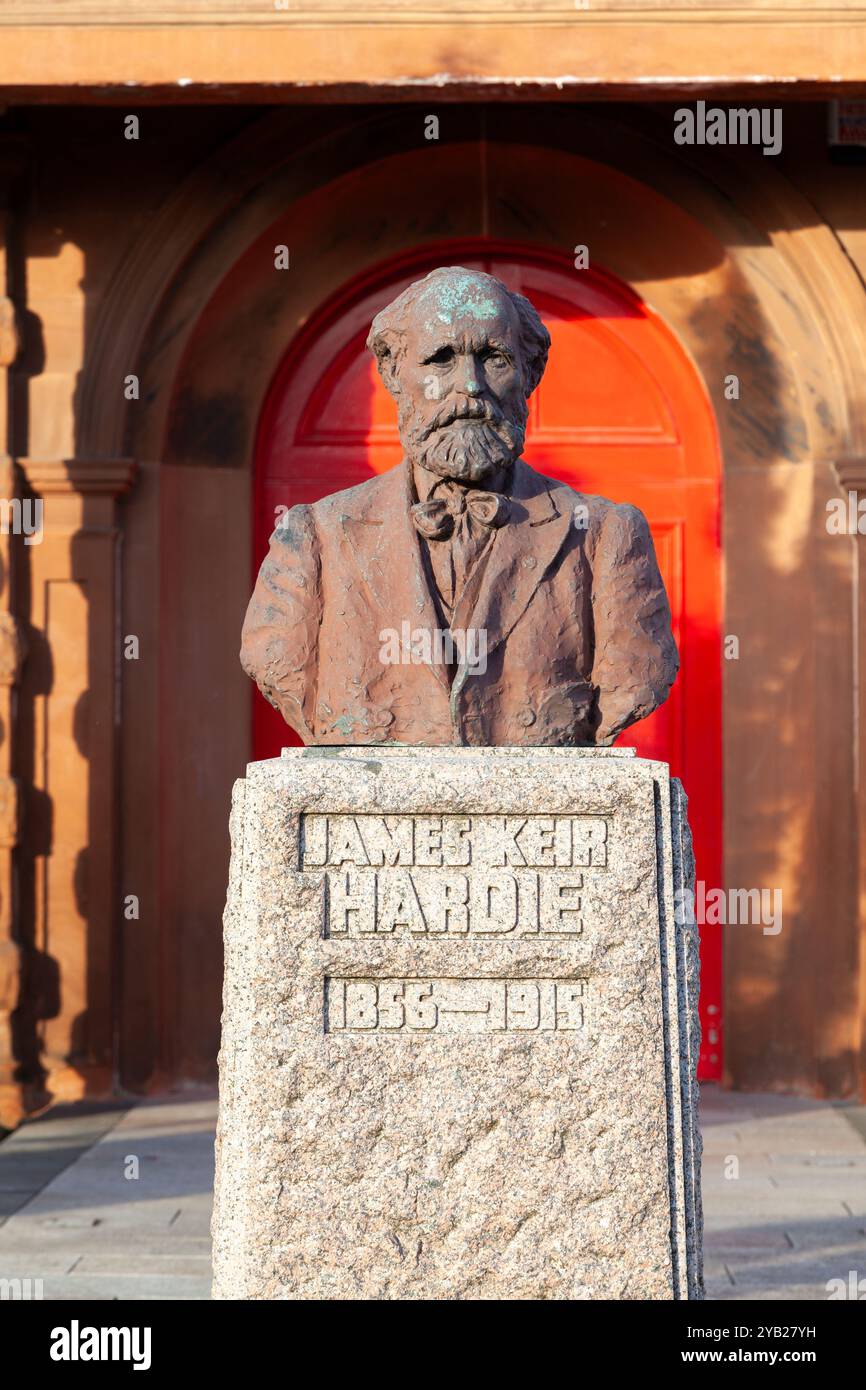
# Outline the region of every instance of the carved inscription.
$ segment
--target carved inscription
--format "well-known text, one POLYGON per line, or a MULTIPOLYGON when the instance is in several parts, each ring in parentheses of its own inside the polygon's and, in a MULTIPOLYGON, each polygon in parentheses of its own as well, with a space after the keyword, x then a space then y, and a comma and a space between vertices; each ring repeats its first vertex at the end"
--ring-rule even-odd
POLYGON ((577 935, 583 930, 582 897, 585 869, 603 869, 607 866, 608 824, 601 816, 460 816, 438 815, 400 816, 307 814, 302 821, 301 868, 325 870, 325 934, 329 936, 360 936, 372 934, 420 934, 577 935))
POLYGON ((585 1025, 586 981, 582 979, 560 980, 531 980, 476 978, 392 979, 331 978, 325 980, 325 1026, 327 1032, 377 1032, 402 1034, 582 1031, 585 1025))

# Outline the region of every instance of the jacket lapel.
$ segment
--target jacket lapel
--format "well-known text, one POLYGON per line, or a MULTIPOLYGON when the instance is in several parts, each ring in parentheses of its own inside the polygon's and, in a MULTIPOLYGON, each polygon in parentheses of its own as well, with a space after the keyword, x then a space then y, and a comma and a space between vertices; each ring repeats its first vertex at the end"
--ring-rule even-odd
MULTIPOLYGON (((514 465, 511 520, 496 531, 488 549, 473 570, 458 599, 451 621, 452 629, 486 630, 488 655, 506 638, 522 615, 565 540, 572 523, 571 492, 565 485, 549 487, 547 480, 519 460, 514 465)), ((343 539, 378 616, 379 628, 392 627, 399 631, 402 621, 432 634, 440 628, 441 621, 431 595, 422 560, 419 537, 411 518, 412 496, 407 462, 376 479, 376 486, 358 488, 358 498, 339 515, 343 539)), ((452 690, 444 663, 434 663, 429 669, 446 692, 452 690)))
POLYGON ((548 481, 519 460, 515 463, 512 493, 512 515, 507 524, 497 530, 487 551, 470 576, 458 600, 452 621, 453 628, 486 630, 488 655, 505 639, 522 615, 548 569, 561 549, 572 523, 571 492, 565 485, 548 488, 548 481))
MULTIPOLYGON (((412 501, 408 465, 405 461, 380 477, 375 487, 370 487, 353 507, 339 516, 344 541, 379 618, 378 630, 389 627, 401 632, 401 624, 407 622, 411 629, 422 629, 432 635, 442 627, 428 586, 421 555, 419 536, 412 522, 410 509, 412 501)), ((443 663, 434 663, 429 668, 446 692, 450 689, 447 671, 443 663)))

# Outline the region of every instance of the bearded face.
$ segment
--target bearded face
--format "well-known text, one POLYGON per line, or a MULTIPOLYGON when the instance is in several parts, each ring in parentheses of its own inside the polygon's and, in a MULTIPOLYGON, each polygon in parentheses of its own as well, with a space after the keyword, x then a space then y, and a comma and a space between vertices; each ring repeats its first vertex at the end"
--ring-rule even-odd
POLYGON ((443 277, 418 298, 407 315, 400 346, 386 380, 397 401, 400 436, 408 460, 436 475, 472 485, 481 484, 499 470, 509 467, 522 453, 528 412, 519 323, 507 292, 468 272, 455 272, 454 279, 443 277))
POLYGON ((412 462, 439 476, 475 485, 482 483, 503 468, 507 468, 520 456, 524 444, 527 407, 522 395, 507 415, 496 400, 470 399, 466 401, 430 402, 432 409, 422 415, 414 401, 401 397, 398 413, 401 441, 407 456, 412 462))

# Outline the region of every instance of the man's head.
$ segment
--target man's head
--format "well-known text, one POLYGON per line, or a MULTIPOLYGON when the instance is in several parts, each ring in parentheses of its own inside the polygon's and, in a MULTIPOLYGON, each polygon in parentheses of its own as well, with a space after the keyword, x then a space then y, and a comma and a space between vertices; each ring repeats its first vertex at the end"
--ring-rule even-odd
POLYGON ((527 399, 543 376, 551 338, 530 302, 485 273, 453 267, 441 268, 410 286, 374 318, 367 344, 376 357, 382 379, 397 403, 400 437, 409 460, 439 475, 475 484, 481 482, 519 457, 523 447, 527 414, 527 399))

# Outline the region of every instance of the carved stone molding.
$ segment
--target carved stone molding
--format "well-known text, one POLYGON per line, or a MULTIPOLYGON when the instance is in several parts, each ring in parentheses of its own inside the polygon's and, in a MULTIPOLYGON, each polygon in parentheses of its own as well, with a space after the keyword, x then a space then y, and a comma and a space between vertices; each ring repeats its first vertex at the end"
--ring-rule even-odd
POLYGON ((135 86, 136 101, 220 99, 253 89, 258 100, 333 100, 333 91, 415 100, 446 89, 487 96, 501 93, 559 98, 578 92, 692 91, 698 84, 748 85, 762 92, 798 90, 835 95, 862 87, 866 41, 866 16, 844 3, 829 6, 795 0, 745 8, 740 4, 637 4, 624 9, 596 0, 581 10, 563 0, 543 0, 530 6, 517 0, 461 0, 445 5, 426 0, 377 0, 372 6, 281 0, 280 7, 255 0, 173 0, 155 6, 146 0, 61 4, 56 0, 4 0, 0 21, 3 32, 2 94, 10 99, 51 100, 62 90, 74 100, 128 102, 127 85, 135 86))
POLYGON ((866 495, 866 456, 854 456, 840 459, 835 462, 835 468, 843 491, 855 491, 866 495))
POLYGON ((15 307, 12 300, 7 296, 0 296, 0 368, 10 367, 16 360, 20 347, 20 338, 17 325, 15 307))
POLYGON ((128 458, 46 460, 28 458, 17 460, 28 486, 37 495, 77 494, 120 496, 129 489, 136 475, 136 462, 128 458))
POLYGON ((14 685, 18 682, 23 661, 26 655, 26 640, 14 615, 8 612, 0 612, 0 688, 14 685))
POLYGON ((571 22, 575 24, 614 22, 624 27, 639 20, 646 23, 656 19, 691 27, 721 21, 760 25, 795 18, 816 28, 833 24, 856 26, 861 17, 846 1, 785 0, 751 5, 722 0, 691 0, 687 6, 662 0, 596 0, 576 17, 574 0, 535 0, 530 11, 522 0, 452 0, 444 7, 427 0, 373 0, 360 12, 345 0, 274 0, 267 8, 257 0, 61 0, 4 0, 0 27, 33 24, 49 26, 106 25, 118 28, 165 24, 188 28, 211 27, 215 22, 272 29, 315 24, 321 27, 346 23, 383 24, 406 26, 427 22, 439 25, 476 24, 480 21, 521 24, 571 22))
POLYGON ((21 789, 17 779, 10 777, 0 777, 0 848, 7 849, 12 848, 19 842, 21 818, 21 789))
MULTIPOLYGON (((18 1002, 20 985, 20 950, 16 943, 8 940, 0 942, 0 1013, 8 1014, 15 1008, 18 1002)), ((1 1107, 0 1112, 1 1118, 5 1107, 1 1107)))

